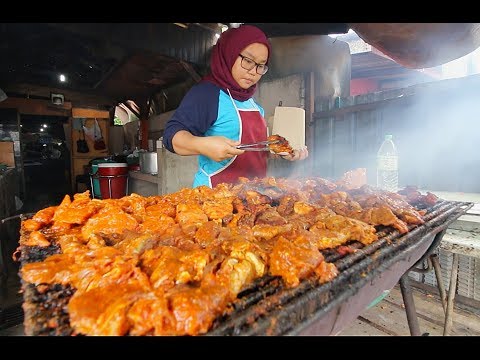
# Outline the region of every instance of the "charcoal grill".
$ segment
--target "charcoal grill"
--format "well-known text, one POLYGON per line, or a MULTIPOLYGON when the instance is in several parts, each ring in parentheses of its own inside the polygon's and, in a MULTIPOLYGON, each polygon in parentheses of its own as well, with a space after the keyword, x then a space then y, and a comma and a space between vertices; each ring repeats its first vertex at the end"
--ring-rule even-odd
POLYGON ((287 288, 279 277, 264 276, 242 291, 233 305, 230 313, 217 319, 206 336, 293 335, 328 335, 337 334, 363 312, 369 304, 386 290, 390 290, 400 280, 401 287, 407 312, 407 317, 412 335, 419 335, 418 324, 412 317, 415 312, 412 298, 408 288, 408 271, 432 253, 440 242, 448 226, 472 207, 474 203, 466 202, 440 201, 424 215, 425 223, 419 226, 409 226, 409 233, 401 234, 389 226, 378 230, 378 240, 367 246, 356 242, 349 245, 356 251, 345 256, 334 250, 322 251, 326 261, 334 263, 339 271, 338 276, 328 283, 319 285, 314 277, 305 279, 296 288, 287 288))
MULTIPOLYGON (((449 201, 439 201, 434 207, 430 208, 424 217, 425 223, 419 226, 410 226, 407 234, 401 234, 396 230, 386 228, 378 232, 379 240, 367 246, 356 245, 357 249, 354 253, 344 256, 334 252, 324 252, 325 260, 336 264, 340 274, 330 282, 320 285, 313 279, 306 279, 297 287, 290 289, 285 287, 280 279, 275 277, 264 277, 240 293, 232 311, 228 316, 217 320, 212 329, 206 335, 329 335, 336 334, 363 312, 368 305, 385 291, 390 289, 402 279, 402 293, 406 304, 414 303, 404 297, 409 294, 407 276, 408 270, 435 250, 448 226, 472 207, 474 203, 449 201)), ((407 310, 407 315, 412 335, 419 333, 409 316, 412 312, 407 310)))

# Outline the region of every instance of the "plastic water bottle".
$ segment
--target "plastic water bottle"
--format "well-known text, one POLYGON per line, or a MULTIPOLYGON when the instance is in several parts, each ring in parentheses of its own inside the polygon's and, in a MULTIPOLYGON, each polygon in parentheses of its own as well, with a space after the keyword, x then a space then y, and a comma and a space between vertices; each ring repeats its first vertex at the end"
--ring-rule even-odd
POLYGON ((393 142, 393 136, 389 134, 384 136, 385 138, 378 151, 377 156, 377 187, 384 190, 395 192, 398 190, 398 156, 396 148, 393 142))

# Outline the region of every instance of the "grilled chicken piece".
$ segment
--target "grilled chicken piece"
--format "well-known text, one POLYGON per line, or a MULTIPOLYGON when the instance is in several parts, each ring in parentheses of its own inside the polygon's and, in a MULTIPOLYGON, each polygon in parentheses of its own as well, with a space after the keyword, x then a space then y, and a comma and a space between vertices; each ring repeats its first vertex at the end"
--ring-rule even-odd
POLYGON ((358 168, 345 172, 340 179, 335 182, 339 190, 342 189, 347 190, 359 188, 367 183, 366 168, 358 168))
POLYGON ((213 221, 209 221, 201 225, 196 232, 194 237, 196 242, 203 248, 212 247, 220 244, 217 240, 222 228, 219 224, 213 221))
MULTIPOLYGON (((183 285, 176 288, 167 294, 168 298, 169 306, 175 318, 175 331, 172 335, 195 335, 207 332, 215 319, 224 312, 227 305, 235 298, 230 292, 223 279, 212 276, 207 276, 200 285, 183 285)), ((159 335, 165 334, 161 332, 159 335)))
POLYGON ((272 143, 268 145, 269 149, 273 152, 277 154, 280 153, 293 154, 294 150, 291 146, 287 139, 277 134, 273 134, 275 135, 268 136, 267 139, 269 141, 273 141, 276 143, 272 143))
POLYGON ((227 284, 229 290, 231 294, 238 294, 244 286, 253 281, 257 276, 257 274, 254 263, 248 260, 242 260, 235 258, 228 258, 223 261, 220 269, 218 273, 219 276, 222 276, 228 279, 227 284))
MULTIPOLYGON (((40 228, 50 224, 53 220, 54 215, 57 208, 57 206, 51 206, 40 210, 30 219, 25 220, 22 225, 25 230, 30 231, 39 230, 40 228)), ((66 199, 71 200, 67 194, 66 199)))
POLYGON ((250 228, 254 226, 256 215, 256 214, 249 211, 244 211, 233 215, 230 221, 228 222, 227 227, 231 228, 240 227, 246 227, 250 228))
POLYGON ((64 199, 55 212, 53 219, 55 222, 82 225, 105 204, 99 201, 92 201, 89 196, 89 191, 82 193, 78 193, 74 195, 74 200, 70 201, 68 194, 64 199))
POLYGON ((134 336, 155 335, 173 335, 177 333, 175 316, 170 310, 168 306, 168 300, 163 291, 157 291, 141 294, 143 295, 135 300, 127 312, 127 319, 131 326, 129 334, 134 336))
POLYGON ((49 284, 63 284, 67 285, 71 281, 72 275, 70 268, 76 259, 72 256, 67 254, 55 254, 50 256, 42 262, 38 262, 28 263, 21 267, 20 272, 19 272, 23 280, 32 284, 40 284, 44 283, 49 284))
POLYGON ((198 281, 202 278, 203 270, 210 260, 210 256, 208 252, 203 250, 185 251, 172 246, 159 246, 159 247, 145 251, 141 257, 142 268, 149 277, 152 285, 155 289, 160 288, 167 290, 178 284, 187 283, 194 281, 198 281))
POLYGON ((280 199, 279 204, 277 208, 277 212, 282 216, 285 216, 291 214, 294 210, 294 203, 299 200, 292 196, 285 196, 280 199))
POLYGON ((332 209, 337 214, 355 219, 360 220, 371 225, 377 225, 392 226, 399 230, 402 233, 408 232, 408 228, 406 223, 398 218, 386 205, 375 207, 372 205, 378 201, 373 197, 368 201, 361 201, 366 198, 360 197, 363 195, 355 195, 352 197, 347 193, 342 191, 338 191, 328 194, 322 194, 319 203, 332 209), (359 200, 360 202, 354 201, 359 200))
POLYGON ((149 213, 144 218, 142 223, 139 226, 139 233, 147 233, 152 234, 161 235, 167 231, 169 227, 175 226, 176 222, 172 217, 161 214, 160 216, 149 213))
POLYGON ((352 240, 350 234, 347 232, 343 232, 331 230, 325 228, 323 223, 319 223, 311 227, 309 231, 315 236, 314 241, 315 245, 318 250, 331 249, 343 244, 350 240, 352 240))
POLYGON ((52 245, 45 235, 39 231, 33 231, 26 237, 28 238, 22 240, 22 245, 27 246, 32 246, 47 247, 51 245, 52 245))
POLYGON ((240 230, 231 232, 228 237, 224 234, 225 240, 220 244, 227 257, 223 262, 217 275, 228 279, 228 286, 232 294, 238 294, 242 288, 256 278, 263 276, 266 270, 267 254, 258 245, 254 243, 255 239, 249 232, 240 230))
POLYGON ((228 306, 246 286, 266 273, 282 277, 288 286, 297 286, 305 277, 315 277, 320 282, 331 281, 338 273, 335 265, 326 263, 319 250, 336 247, 350 240, 369 244, 378 239, 373 225, 393 226, 401 232, 408 232, 407 224, 422 224, 422 214, 408 204, 402 195, 372 191, 366 186, 353 189, 345 184, 336 184, 322 178, 310 178, 303 181, 269 177, 255 180, 242 179, 235 185, 221 184, 213 189, 204 186, 165 195, 145 198, 135 194, 120 199, 90 200, 88 192, 65 197, 59 206, 44 209, 36 213, 32 219, 22 222, 23 241, 37 246, 54 244, 60 246, 62 254, 50 255, 45 261, 23 264, 20 274, 26 283, 71 285, 75 292, 68 305, 70 323, 76 334, 95 335, 194 335, 207 332, 215 319, 228 311, 228 306))
POLYGON ((302 279, 314 273, 315 270, 324 259, 322 254, 313 246, 307 247, 303 246, 299 246, 283 237, 284 236, 280 236, 274 246, 270 255, 270 266, 269 271, 272 276, 281 276, 282 278, 289 287, 294 287, 298 285, 302 279))
POLYGON ((434 194, 430 192, 427 192, 426 195, 421 194, 417 186, 407 186, 403 189, 398 191, 398 194, 405 196, 407 202, 416 208, 421 207, 432 207, 438 202, 439 198, 434 194))
POLYGON ((357 240, 367 245, 378 239, 375 228, 365 222, 339 215, 335 215, 325 219, 322 221, 325 225, 327 229, 342 233, 347 234, 349 240, 357 240))
POLYGON ((173 218, 175 218, 176 212, 176 206, 172 203, 164 200, 163 198, 162 200, 160 200, 155 204, 149 205, 146 209, 146 216, 158 217, 167 216, 173 218))
POLYGON ((219 220, 230 214, 232 214, 233 210, 233 197, 227 197, 225 198, 211 199, 207 200, 202 204, 202 208, 203 212, 207 215, 209 220, 219 220))
MULTIPOLYGON (((115 234, 122 235, 125 230, 135 230, 139 225, 136 219, 131 215, 124 212, 120 207, 113 204, 106 204, 98 213, 90 217, 82 228, 82 235, 85 240, 87 240, 94 234, 100 234, 106 236, 115 234)), ((115 242, 120 241, 117 238, 115 242)), ((62 217, 67 213, 63 213, 62 217)))
POLYGON ((260 225, 256 225, 252 228, 254 236, 259 239, 269 240, 280 234, 284 233, 289 232, 291 231, 293 227, 292 224, 287 224, 279 226, 277 225, 272 225, 258 224, 260 225))
POLYGON ((379 206, 381 207, 369 208, 363 209, 360 213, 348 214, 352 217, 356 218, 369 224, 376 225, 392 226, 398 230, 401 234, 408 232, 408 227, 406 223, 401 220, 386 206, 379 206))
POLYGON ((397 217, 408 224, 415 224, 417 225, 425 223, 420 213, 412 206, 407 202, 403 196, 398 194, 384 191, 378 191, 366 185, 359 189, 363 192, 353 196, 353 199, 357 201, 363 208, 372 207, 388 206, 397 217))
POLYGON ((256 217, 255 224, 258 225, 264 224, 273 225, 285 225, 288 221, 278 213, 275 209, 270 206, 266 206, 264 209, 258 212, 256 217))
POLYGON ((81 334, 118 336, 127 334, 131 326, 127 316, 129 308, 138 300, 145 296, 145 289, 138 283, 132 281, 129 283, 123 283, 121 287, 116 284, 111 284, 105 287, 97 288, 82 294, 76 293, 73 296, 68 305, 69 317, 70 323, 77 333, 81 334))
POLYGON ((181 203, 180 202, 177 206, 176 222, 177 222, 185 233, 193 237, 198 228, 205 223, 209 221, 208 217, 202 209, 200 205, 192 201, 181 203))

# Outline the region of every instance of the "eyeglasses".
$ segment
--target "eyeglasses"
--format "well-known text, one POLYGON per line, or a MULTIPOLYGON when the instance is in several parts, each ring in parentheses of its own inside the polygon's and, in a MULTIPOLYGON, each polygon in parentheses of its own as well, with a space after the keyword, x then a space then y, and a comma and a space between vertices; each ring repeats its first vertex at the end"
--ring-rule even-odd
POLYGON ((260 75, 264 75, 268 70, 268 66, 265 64, 259 64, 257 63, 253 60, 241 54, 238 55, 242 58, 241 63, 241 67, 249 71, 256 67, 256 73, 260 75))

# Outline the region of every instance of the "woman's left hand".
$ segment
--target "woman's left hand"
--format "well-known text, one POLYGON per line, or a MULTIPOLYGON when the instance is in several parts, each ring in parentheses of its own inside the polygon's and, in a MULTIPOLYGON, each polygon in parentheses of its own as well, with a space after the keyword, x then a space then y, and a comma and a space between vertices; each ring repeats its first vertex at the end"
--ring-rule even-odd
POLYGON ((305 146, 299 149, 295 149, 293 154, 290 154, 281 156, 283 159, 291 161, 303 160, 308 157, 308 148, 305 146))

